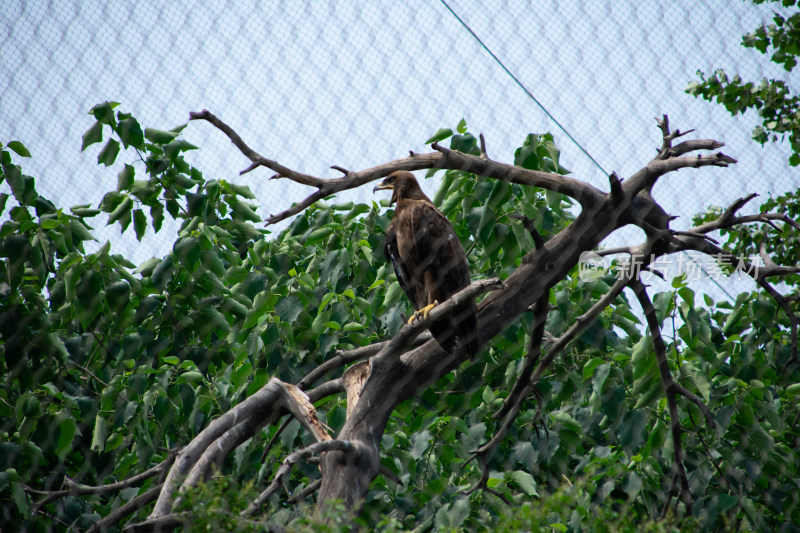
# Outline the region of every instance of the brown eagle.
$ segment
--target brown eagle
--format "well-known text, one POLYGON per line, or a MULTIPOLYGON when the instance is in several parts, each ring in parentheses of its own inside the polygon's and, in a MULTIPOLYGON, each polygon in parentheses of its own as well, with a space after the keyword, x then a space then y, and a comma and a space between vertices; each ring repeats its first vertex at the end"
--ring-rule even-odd
MULTIPOLYGON (((412 173, 405 171, 394 171, 372 191, 389 189, 393 190, 390 205, 396 204, 392 221, 386 229, 385 253, 392 263, 400 285, 416 310, 408 322, 412 323, 421 314, 425 319, 435 305, 444 301, 471 283, 466 255, 450 222, 434 205, 421 189, 412 173)), ((443 349, 451 354, 457 342, 471 360, 478 351, 477 309, 475 303, 471 302, 451 315, 430 324, 431 333, 443 349)))

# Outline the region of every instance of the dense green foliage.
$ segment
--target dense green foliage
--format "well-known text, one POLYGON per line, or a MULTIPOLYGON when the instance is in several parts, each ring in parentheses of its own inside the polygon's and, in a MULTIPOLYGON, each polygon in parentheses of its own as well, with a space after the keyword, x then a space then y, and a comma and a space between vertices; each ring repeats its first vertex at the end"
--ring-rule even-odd
MULTIPOLYGON (((783 80, 763 79, 758 82, 744 81, 738 74, 731 76, 721 68, 709 76, 698 70, 700 81, 690 83, 687 92, 710 101, 714 100, 724 105, 729 112, 734 115, 751 110, 757 111, 761 124, 755 127, 752 136, 759 144, 788 138, 793 153, 789 159, 791 166, 800 165, 800 98, 795 87, 783 80)), ((761 26, 743 37, 742 45, 764 54, 771 54, 768 60, 783 67, 788 74, 797 66, 797 57, 800 53, 800 11, 788 15, 774 14, 772 24, 761 26)), ((779 2, 784 8, 797 7, 797 0, 769 0, 775 3, 779 2)), ((753 0, 757 5, 767 0, 753 0)))
MULTIPOLYGON (((136 119, 107 103, 91 110, 96 121, 84 137, 84 148, 105 140, 97 162, 109 167, 125 156, 115 187, 96 208, 84 204, 67 210, 40 196, 17 162, 30 155, 19 141, 2 147, 2 177, 12 194, 1 194, 0 337, 3 352, 0 402, 0 521, 12 530, 83 529, 157 483, 154 477, 118 491, 60 497, 33 514, 41 492, 64 488, 65 476, 84 485, 104 485, 147 470, 187 443, 211 421, 276 376, 292 384, 339 350, 366 345, 395 333, 410 307, 383 256, 383 233, 392 213, 378 204, 315 204, 275 236, 260 228, 249 188, 205 177, 181 156, 192 147, 175 131, 142 129, 136 119), (158 233, 165 211, 182 222, 170 253, 137 266, 112 251, 109 242, 86 254, 84 243, 93 239, 88 221, 106 212, 108 224, 131 225, 140 240, 148 223, 158 233)), ((510 507, 489 491, 462 495, 481 475, 469 453, 494 433, 493 415, 512 385, 526 353, 531 316, 522 316, 477 357, 394 411, 382 441, 382 464, 403 483, 379 476, 372 485, 361 520, 372 528, 456 530, 550 528, 561 531, 668 530, 672 528, 796 530, 800 519, 800 365, 790 363, 787 317, 770 298, 758 293, 740 295, 735 302, 697 301, 691 288, 676 279, 673 291, 654 295, 669 345, 669 364, 678 381, 707 401, 719 428, 710 432, 694 405, 681 402, 683 444, 695 505, 659 523, 671 483, 672 446, 667 409, 650 340, 626 297, 619 297, 558 359, 540 383, 541 402, 531 397, 490 464, 489 488, 516 505, 510 507)), ((572 221, 568 200, 559 194, 448 170, 434 200, 453 223, 467 251, 473 277, 507 277, 534 244, 516 213, 529 217, 546 240, 572 221)), ((258 526, 236 514, 269 481, 285 455, 310 439, 293 421, 264 457, 265 446, 278 429, 270 426, 231 454, 215 480, 183 504, 201 524, 224 524, 240 530, 258 526)), ((613 274, 586 283, 575 272, 551 290, 547 332, 557 337, 613 283, 613 274)), ((514 155, 516 165, 565 173, 551 135, 529 135, 514 155)), ((313 495, 295 509, 286 493, 275 497, 261 519, 312 529, 308 517, 313 495)), ((344 397, 332 396, 317 402, 318 415, 334 435, 345 421, 344 397)), ((445 129, 436 136, 460 151, 477 153, 476 140, 461 123, 456 134, 445 129)), ((321 476, 315 464, 300 464, 287 484, 294 495, 321 476)), ((750 234, 737 234, 730 246, 753 246, 750 234)))

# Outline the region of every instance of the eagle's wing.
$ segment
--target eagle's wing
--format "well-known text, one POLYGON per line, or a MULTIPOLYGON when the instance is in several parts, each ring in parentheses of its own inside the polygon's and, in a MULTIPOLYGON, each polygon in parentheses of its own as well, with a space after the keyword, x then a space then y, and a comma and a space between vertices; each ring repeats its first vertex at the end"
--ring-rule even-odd
POLYGON ((414 274, 408 270, 406 261, 402 259, 398 247, 398 241, 395 223, 393 220, 386 229, 386 240, 384 249, 386 257, 391 261, 398 281, 402 289, 414 306, 422 307, 418 304, 420 295, 418 291, 418 284, 414 282, 412 275, 414 274))
MULTIPOLYGON (((418 290, 423 292, 419 295, 427 304, 437 300, 441 303, 471 283, 469 268, 464 250, 449 220, 431 204, 427 202, 419 202, 410 210, 417 261, 416 266, 406 265, 406 270, 412 270, 418 274, 413 279, 418 280, 418 290)), ((457 313, 429 326, 432 334, 446 351, 451 351, 457 337, 461 340, 462 347, 472 360, 478 351, 477 326, 477 309, 473 301, 457 313)))
POLYGON ((471 280, 465 252, 449 220, 431 204, 421 203, 415 206, 414 241, 419 260, 418 270, 424 277, 425 292, 429 302, 436 300, 442 302, 470 284, 471 280))

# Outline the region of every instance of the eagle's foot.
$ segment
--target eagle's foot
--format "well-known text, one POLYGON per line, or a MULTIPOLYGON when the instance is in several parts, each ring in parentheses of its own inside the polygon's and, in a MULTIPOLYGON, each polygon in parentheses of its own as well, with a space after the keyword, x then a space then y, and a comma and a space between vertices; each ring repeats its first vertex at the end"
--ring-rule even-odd
POLYGON ((421 320, 427 320, 431 310, 440 303, 436 299, 434 302, 414 312, 412 316, 407 321, 408 325, 413 326, 417 322, 421 320))

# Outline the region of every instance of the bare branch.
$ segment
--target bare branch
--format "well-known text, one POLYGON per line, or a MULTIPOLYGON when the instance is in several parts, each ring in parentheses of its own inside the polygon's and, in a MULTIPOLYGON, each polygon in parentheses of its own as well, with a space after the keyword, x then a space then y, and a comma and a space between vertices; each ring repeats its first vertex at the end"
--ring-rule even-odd
POLYGON ((490 291, 498 290, 504 288, 503 282, 497 278, 476 280, 469 286, 463 289, 444 302, 434 307, 429 314, 427 319, 421 319, 412 325, 404 324, 398 332, 388 343, 383 345, 379 353, 375 355, 372 361, 373 369, 381 365, 389 364, 390 360, 401 354, 419 334, 426 330, 430 324, 452 313, 481 294, 490 291))
POLYGON ((96 533, 108 531, 114 525, 126 517, 141 509, 157 498, 163 485, 162 483, 153 487, 117 508, 94 524, 86 533, 96 533))
POLYGON ((127 525, 123 530, 126 533, 141 533, 164 532, 171 531, 179 527, 184 526, 191 522, 191 518, 188 513, 174 513, 152 518, 136 523, 127 525))
POLYGON ((346 441, 338 440, 325 440, 310 445, 289 455, 283 462, 279 468, 272 482, 267 489, 262 492, 242 513, 245 516, 251 515, 257 511, 271 496, 279 490, 284 479, 288 474, 295 463, 324 452, 333 451, 337 451, 349 454, 356 454, 360 453, 358 444, 346 441))
MULTIPOLYGON (((178 490, 184 490, 190 486, 183 483, 188 474, 194 482, 202 478, 200 470, 190 473, 212 444, 232 428, 252 417, 256 419, 249 428, 257 430, 271 418, 286 408, 319 440, 329 437, 316 418, 313 407, 306 396, 297 387, 282 382, 276 378, 272 378, 268 383, 251 396, 212 422, 180 452, 168 475, 150 518, 156 518, 170 513, 173 506, 173 495, 178 490)), ((205 468, 211 458, 207 458, 200 468, 205 468)), ((214 455, 213 451, 208 453, 214 455)))
POLYGON ((626 193, 634 195, 640 191, 651 188, 662 175, 684 168, 699 168, 708 166, 727 167, 731 164, 735 164, 738 161, 720 152, 707 155, 672 157, 665 159, 655 159, 642 169, 626 180, 626 193))
POLYGON ((177 452, 170 452, 164 461, 141 473, 121 481, 99 486, 88 486, 77 483, 65 476, 64 482, 68 487, 67 489, 53 492, 43 491, 35 491, 29 488, 25 488, 27 492, 45 495, 43 499, 34 504, 31 511, 33 515, 37 514, 42 507, 60 498, 71 495, 107 494, 112 492, 116 492, 122 489, 135 486, 148 479, 155 476, 171 467, 175 459, 177 452))
POLYGON ((323 383, 312 389, 308 393, 309 400, 314 403, 325 397, 344 392, 346 392, 342 378, 338 378, 323 383))
POLYGON ((288 500, 289 503, 294 504, 304 501, 307 497, 316 492, 321 487, 322 479, 320 478, 308 484, 305 488, 298 492, 292 495, 288 500))
POLYGON ((231 141, 253 164, 239 174, 243 174, 252 170, 258 166, 264 166, 276 172, 279 176, 288 178, 294 181, 302 184, 321 188, 325 185, 325 181, 315 177, 295 171, 263 156, 248 146, 236 132, 232 128, 217 117, 208 110, 203 110, 202 112, 190 112, 190 120, 205 120, 209 122, 219 129, 228 136, 231 141))
MULTIPOLYGON (((686 135, 694 131, 694 128, 684 132, 676 129, 674 132, 670 132, 668 115, 664 114, 661 119, 656 119, 659 128, 662 132, 662 146, 657 155, 657 159, 666 159, 697 149, 685 149, 682 151, 679 150, 680 145, 674 148, 672 146, 672 141, 678 138, 686 135)), ((711 141, 718 145, 703 149, 715 149, 721 146, 721 143, 716 143, 716 141, 711 141)))
POLYGON ((666 346, 661 335, 660 326, 657 318, 655 309, 643 283, 637 278, 631 281, 631 286, 639 301, 647 321, 655 352, 663 388, 666 394, 670 416, 670 424, 672 433, 674 458, 673 463, 674 480, 679 478, 681 482, 681 495, 688 512, 691 513, 692 498, 687 475, 682 456, 681 429, 676 398, 677 395, 682 395, 698 406, 705 417, 708 424, 713 430, 716 426, 712 414, 702 401, 695 395, 674 381, 668 365, 666 354, 666 346))
MULTIPOLYGON (((377 354, 389 341, 384 341, 346 351, 337 351, 336 355, 321 364, 310 372, 298 382, 297 387, 304 390, 319 379, 326 374, 351 362, 367 359, 377 354)), ((412 344, 412 346, 416 346, 421 345, 428 341, 432 338, 429 331, 421 332, 412 344)))
POLYGON ((583 206, 587 207, 601 202, 605 194, 587 183, 555 173, 529 170, 518 166, 509 165, 447 148, 435 142, 430 146, 443 156, 442 160, 437 162, 436 168, 443 168, 456 169, 509 182, 539 187, 558 192, 575 199, 583 206))
POLYGON ((340 172, 346 176, 352 173, 351 171, 340 166, 336 165, 332 165, 330 168, 334 170, 336 170, 340 172))

